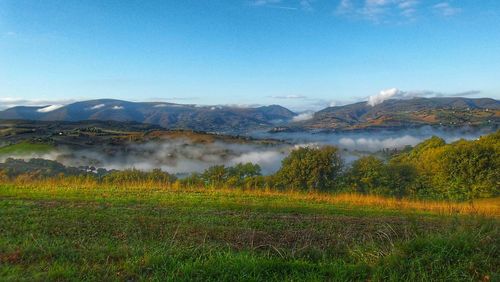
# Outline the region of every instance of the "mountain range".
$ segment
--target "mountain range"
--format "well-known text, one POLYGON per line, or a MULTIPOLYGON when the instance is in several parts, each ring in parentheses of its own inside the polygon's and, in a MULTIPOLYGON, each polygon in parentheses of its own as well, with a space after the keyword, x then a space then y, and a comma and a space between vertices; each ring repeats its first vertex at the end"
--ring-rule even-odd
POLYGON ((0 119, 12 119, 54 121, 112 120, 117 121, 131 121, 158 125, 170 129, 187 129, 211 132, 243 132, 250 129, 266 128, 271 127, 278 123, 287 121, 293 118, 296 114, 286 108, 276 105, 249 108, 226 106, 202 106, 153 102, 132 102, 108 99, 100 99, 73 103, 65 106, 57 107, 52 106, 36 107, 28 107, 22 106, 10 108, 0 112, 0 119))
POLYGON ((278 105, 274 105, 248 108, 228 106, 203 106, 155 102, 131 102, 119 100, 103 99, 78 102, 63 106, 57 106, 51 105, 36 107, 19 106, 0 111, 0 119, 21 120, 56 121, 83 121, 88 120, 127 121, 157 125, 169 129, 186 129, 210 132, 233 133, 244 133, 252 130, 291 131, 326 130, 356 130, 386 128, 403 128, 433 125, 454 127, 461 126, 490 126, 497 127, 500 123, 500 101, 488 98, 473 99, 453 97, 451 98, 418 98, 403 100, 388 100, 374 106, 368 105, 365 101, 347 105, 327 108, 313 114, 307 119, 294 120, 297 114, 286 108, 278 105))

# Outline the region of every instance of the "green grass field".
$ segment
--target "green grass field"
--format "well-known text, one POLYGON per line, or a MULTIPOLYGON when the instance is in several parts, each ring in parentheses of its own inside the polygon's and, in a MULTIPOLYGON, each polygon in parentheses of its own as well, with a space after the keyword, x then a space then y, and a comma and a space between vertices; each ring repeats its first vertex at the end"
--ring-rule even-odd
POLYGON ((76 280, 119 281, 164 280, 237 281, 302 281, 499 281, 499 220, 497 216, 446 215, 425 211, 330 203, 277 194, 216 191, 184 191, 101 187, 93 188, 25 187, 0 184, 0 280, 5 281, 59 281, 76 280))
POLYGON ((0 147, 0 156, 3 155, 21 155, 37 153, 49 153, 53 148, 54 147, 48 144, 38 144, 26 142, 21 143, 0 147))

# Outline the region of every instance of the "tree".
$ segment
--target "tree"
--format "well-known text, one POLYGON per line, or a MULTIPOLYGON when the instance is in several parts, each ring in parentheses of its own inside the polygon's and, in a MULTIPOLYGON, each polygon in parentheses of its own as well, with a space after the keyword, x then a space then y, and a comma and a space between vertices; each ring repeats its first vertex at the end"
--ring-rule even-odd
POLYGON ((476 198, 494 196, 498 194, 500 175, 500 144, 494 145, 484 144, 480 141, 472 142, 462 140, 447 147, 441 158, 439 163, 443 168, 443 177, 449 186, 448 194, 450 198, 469 200, 476 198))
POLYGON ((227 171, 225 166, 223 165, 216 165, 210 167, 203 172, 202 177, 205 181, 206 185, 211 186, 217 186, 221 185, 226 181, 227 177, 227 171))
POLYGON ((386 184, 390 195, 395 196, 399 198, 410 195, 415 196, 416 195, 415 186, 415 181, 417 178, 417 172, 414 166, 410 164, 405 164, 391 163, 386 166, 386 176, 385 174, 386 184))
POLYGON ((354 188, 358 192, 364 193, 379 194, 385 194, 382 190, 387 188, 386 185, 386 173, 387 171, 385 163, 381 160, 373 156, 365 156, 353 162, 352 166, 348 174, 349 181, 354 188))
POLYGON ((289 156, 282 161, 282 166, 276 175, 276 181, 278 185, 283 188, 296 188, 304 190, 324 190, 331 189, 335 186, 335 182, 341 171, 343 164, 337 148, 332 146, 327 146, 320 148, 315 148, 305 147, 297 149, 291 152, 289 156))
MULTIPOLYGON (((445 144, 443 139, 434 137, 421 143, 409 152, 393 158, 389 164, 411 167, 415 168, 414 172, 409 171, 396 173, 407 178, 400 180, 412 194, 420 197, 441 198, 461 200, 470 200, 475 198, 488 197, 499 195, 500 180, 500 131, 473 141, 460 140, 451 144, 445 144), (413 172, 414 180, 410 180, 413 172)), ((391 175, 389 178, 393 179, 397 176, 391 175)))
POLYGON ((227 168, 226 172, 227 174, 227 182, 228 186, 235 187, 242 187, 245 185, 246 179, 252 178, 261 175, 261 169, 258 164, 248 163, 243 164, 239 163, 234 166, 227 168))

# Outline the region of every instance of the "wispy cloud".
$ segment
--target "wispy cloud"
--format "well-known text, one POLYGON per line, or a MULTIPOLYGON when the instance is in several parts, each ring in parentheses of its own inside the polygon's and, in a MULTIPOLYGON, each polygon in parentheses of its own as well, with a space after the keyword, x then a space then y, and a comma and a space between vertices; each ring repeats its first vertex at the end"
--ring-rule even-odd
POLYGON ((321 98, 310 97, 302 95, 292 94, 294 95, 286 95, 268 96, 269 99, 277 100, 281 100, 279 103, 289 108, 294 111, 299 112, 304 112, 317 111, 329 107, 344 105, 348 103, 347 101, 341 101, 333 99, 321 98))
POLYGON ((462 9, 454 7, 448 2, 442 2, 433 6, 434 11, 439 14, 446 17, 450 17, 458 14, 461 13, 462 9))
POLYGON ((37 100, 23 99, 7 97, 0 97, 0 110, 2 110, 10 108, 17 106, 35 106, 40 107, 54 105, 64 105, 75 102, 75 100, 37 100))
POLYGON ((338 15, 367 20, 378 23, 404 20, 413 20, 417 13, 418 6, 421 4, 419 0, 341 0, 337 8, 336 13, 338 15))
POLYGON ((299 4, 302 10, 307 11, 312 11, 314 10, 313 5, 314 0, 300 0, 299 4))
POLYGON ((297 10, 310 11, 314 11, 313 4, 314 0, 254 0, 249 3, 253 6, 275 9, 288 10, 294 11, 297 10))
POLYGON ((258 6, 273 5, 278 4, 282 2, 281 0, 254 0, 252 3, 253 5, 258 6))
POLYGON ((278 9, 289 10, 297 10, 298 8, 296 7, 284 5, 282 0, 254 0, 251 4, 251 5, 256 6, 268 8, 278 9))
POLYGON ((293 122, 297 122, 306 121, 312 119, 314 116, 314 112, 310 111, 309 111, 296 115, 298 116, 293 117, 292 120, 293 122))
POLYGON ((367 105, 374 106, 383 102, 390 99, 406 99, 419 98, 446 97, 465 97, 477 95, 482 92, 476 90, 454 93, 445 93, 433 91, 426 90, 420 91, 404 91, 397 88, 391 88, 382 90, 377 94, 368 97, 367 105))
POLYGON ((299 95, 281 95, 276 96, 269 96, 269 98, 276 99, 288 99, 286 100, 291 99, 295 100, 298 99, 307 99, 307 96, 299 95))
POLYGON ((99 109, 105 107, 105 104, 99 104, 97 105, 93 106, 89 109, 91 110, 94 110, 99 109))
POLYGON ((148 98, 147 101, 154 102, 165 102, 182 101, 187 101, 198 100, 201 98, 199 97, 192 96, 190 97, 156 97, 148 98))
POLYGON ((449 1, 445 1, 437 3, 436 2, 420 0, 340 0, 340 1, 336 9, 336 15, 357 19, 367 20, 376 23, 408 22, 416 20, 418 16, 430 15, 429 10, 441 16, 453 16, 461 12, 461 9, 452 6, 449 1))
POLYGON ((57 105, 52 105, 42 108, 38 109, 37 112, 44 113, 45 113, 57 110, 58 109, 64 107, 64 105, 59 104, 57 105))

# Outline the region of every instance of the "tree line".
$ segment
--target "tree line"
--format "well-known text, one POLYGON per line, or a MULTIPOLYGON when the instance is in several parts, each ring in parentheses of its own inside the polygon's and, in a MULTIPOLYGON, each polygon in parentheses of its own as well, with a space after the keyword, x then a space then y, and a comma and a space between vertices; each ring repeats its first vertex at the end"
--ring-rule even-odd
POLYGON ((193 173, 185 177, 180 178, 158 169, 147 172, 133 169, 120 171, 90 168, 69 168, 53 161, 36 159, 28 161, 10 159, 0 165, 0 179, 11 179, 19 176, 36 178, 68 176, 88 177, 102 183, 115 184, 131 182, 169 183, 178 187, 234 188, 251 189, 269 189, 336 192, 351 192, 399 197, 439 199, 466 200, 498 196, 500 191, 500 131, 471 141, 461 140, 448 144, 442 138, 433 137, 411 148, 380 158, 373 155, 364 156, 349 164, 344 163, 338 148, 333 146, 299 148, 291 152, 282 162, 280 169, 275 174, 263 176, 259 164, 243 163, 230 167, 222 165, 213 166, 200 173, 193 173))

